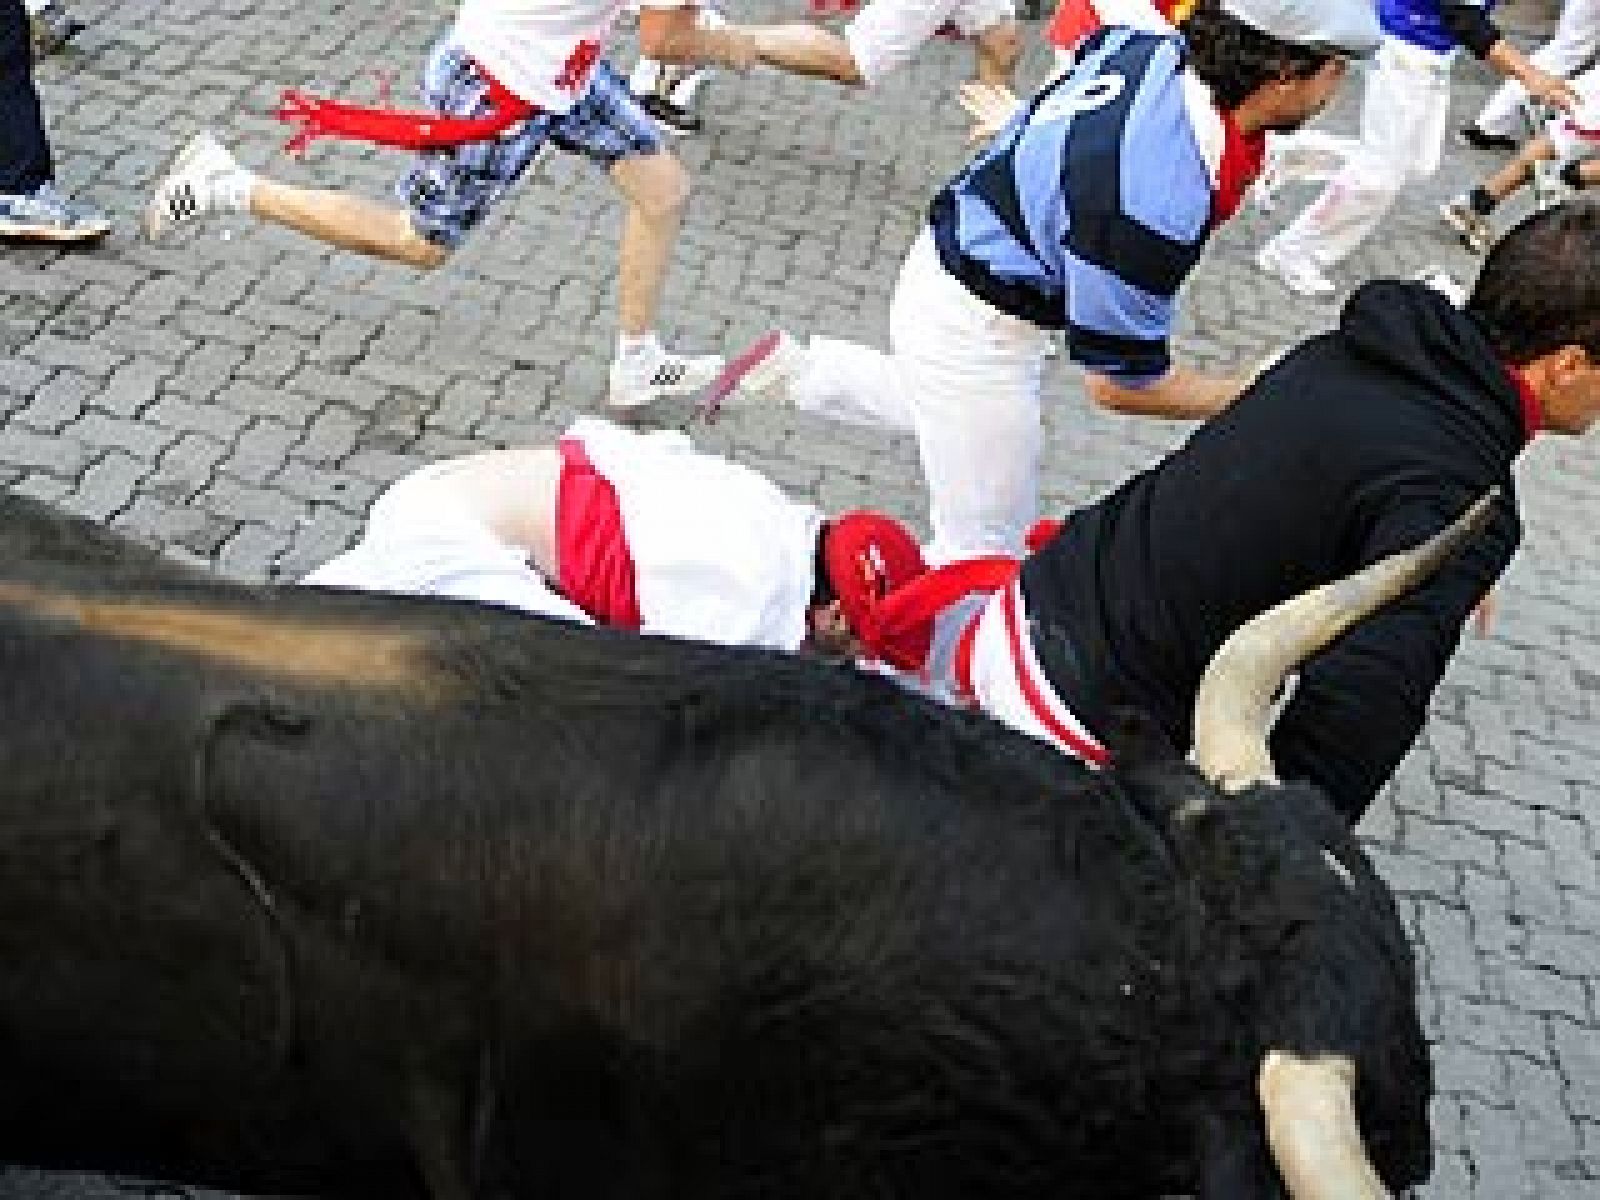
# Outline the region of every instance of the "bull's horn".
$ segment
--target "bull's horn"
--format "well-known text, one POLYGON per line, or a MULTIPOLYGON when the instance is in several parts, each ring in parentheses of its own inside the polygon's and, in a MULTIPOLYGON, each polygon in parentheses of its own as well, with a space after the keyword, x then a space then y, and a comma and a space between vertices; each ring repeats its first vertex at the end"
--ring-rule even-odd
POLYGON ((1348 1057, 1305 1059, 1274 1050, 1265 1056, 1258 1078, 1258 1096, 1265 1116, 1270 1152, 1292 1200, 1383 1200, 1390 1195, 1365 1153, 1354 1108, 1355 1070, 1348 1057))
POLYGON ((1196 699, 1193 758, 1200 771, 1226 791, 1237 791, 1254 783, 1275 781, 1275 769, 1268 753, 1266 716, 1273 692, 1288 672, 1357 622, 1428 577, 1453 553, 1460 543, 1486 523, 1500 490, 1492 487, 1449 526, 1415 548, 1386 558, 1352 575, 1293 597, 1240 626, 1214 655, 1201 680, 1196 699))

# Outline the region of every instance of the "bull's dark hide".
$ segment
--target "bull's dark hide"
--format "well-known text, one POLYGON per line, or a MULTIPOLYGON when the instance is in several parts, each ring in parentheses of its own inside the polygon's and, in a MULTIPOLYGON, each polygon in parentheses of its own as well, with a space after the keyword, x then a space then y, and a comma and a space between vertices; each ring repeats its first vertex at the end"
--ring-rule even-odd
POLYGON ((1255 1070, 1268 1047, 1354 1057, 1367 1145, 1391 1186, 1427 1175, 1429 1066, 1413 1003, 1413 962, 1390 896, 1324 799, 1307 788, 1259 789, 1226 801, 1179 762, 1143 762, 1097 776, 984 720, 921 703, 881 681, 803 661, 573 628, 461 604, 228 586, 130 556, 107 587, 103 556, 73 549, 90 531, 14 501, 0 506, 0 546, 32 548, 0 567, 0 1157, 45 1165, 136 1171, 254 1191, 437 1195, 802 1200, 1146 1197, 1191 1189, 1227 1199, 1276 1194, 1255 1099, 1255 1070), (421 651, 400 663, 340 680, 340 668, 395 634, 421 651), (286 626, 315 664, 280 648, 286 626))

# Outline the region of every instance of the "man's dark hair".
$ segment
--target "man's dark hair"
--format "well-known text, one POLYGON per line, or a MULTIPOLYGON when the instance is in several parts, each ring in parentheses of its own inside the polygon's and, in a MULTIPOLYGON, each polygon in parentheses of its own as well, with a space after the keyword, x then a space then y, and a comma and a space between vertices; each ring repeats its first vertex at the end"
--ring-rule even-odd
POLYGON ((1579 345, 1600 361, 1600 222, 1600 206, 1592 201, 1577 201, 1531 215, 1512 228, 1491 248, 1465 309, 1479 323, 1499 357, 1518 366, 1566 345, 1579 345))
POLYGON ((1306 79, 1318 73, 1336 54, 1277 39, 1252 27, 1221 9, 1219 0, 1202 0, 1179 28, 1188 48, 1190 64, 1198 77, 1208 86, 1217 105, 1226 112, 1235 109, 1261 86, 1280 78, 1306 79))

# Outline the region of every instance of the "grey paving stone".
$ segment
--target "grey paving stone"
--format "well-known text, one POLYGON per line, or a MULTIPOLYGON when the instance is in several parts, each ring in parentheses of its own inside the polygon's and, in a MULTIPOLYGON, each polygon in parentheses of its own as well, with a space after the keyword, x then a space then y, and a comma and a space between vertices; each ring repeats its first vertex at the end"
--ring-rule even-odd
POLYGON ((90 446, 106 448, 121 448, 140 458, 153 460, 177 436, 173 431, 149 424, 110 416, 99 412, 89 412, 67 429, 68 435, 90 446))
POLYGON ((34 391, 31 400, 14 414, 14 420, 35 430, 58 433, 79 418, 97 390, 92 381, 74 371, 64 370, 56 373, 34 391))
POLYGON ((62 501, 64 506, 76 513, 103 522, 107 521, 130 504, 139 483, 152 469, 151 463, 114 449, 89 467, 84 473, 76 490, 62 501))

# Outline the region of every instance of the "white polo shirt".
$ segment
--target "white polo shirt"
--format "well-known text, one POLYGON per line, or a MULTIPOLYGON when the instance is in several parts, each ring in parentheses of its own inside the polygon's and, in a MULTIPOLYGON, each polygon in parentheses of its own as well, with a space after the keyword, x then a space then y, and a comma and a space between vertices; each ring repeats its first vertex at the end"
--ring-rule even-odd
MULTIPOLYGON (((565 112, 583 95, 594 67, 610 39, 612 26, 631 0, 462 0, 454 30, 455 41, 486 71, 520 98, 551 112, 565 112)), ((642 7, 668 8, 689 7, 693 0, 642 0, 642 7)))

